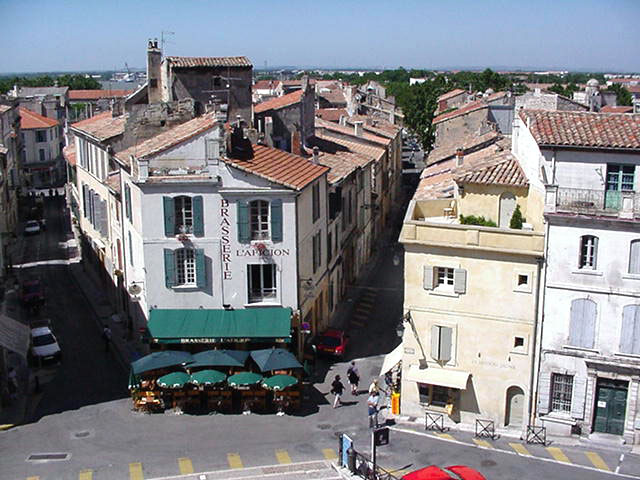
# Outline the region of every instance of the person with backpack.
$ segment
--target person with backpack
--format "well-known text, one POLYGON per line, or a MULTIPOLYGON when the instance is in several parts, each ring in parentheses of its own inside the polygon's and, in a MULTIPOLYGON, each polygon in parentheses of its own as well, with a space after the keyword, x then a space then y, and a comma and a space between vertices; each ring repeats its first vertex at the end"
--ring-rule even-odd
POLYGON ((332 386, 331 393, 335 395, 335 398, 333 404, 333 409, 337 408, 338 404, 342 405, 341 398, 344 391, 344 386, 341 381, 340 375, 336 375, 334 381, 332 382, 332 386))
POLYGON ((349 383, 351 387, 351 394, 357 397, 358 393, 358 387, 360 376, 359 378, 359 373, 354 361, 352 361, 350 366, 347 372, 347 378, 349 383))

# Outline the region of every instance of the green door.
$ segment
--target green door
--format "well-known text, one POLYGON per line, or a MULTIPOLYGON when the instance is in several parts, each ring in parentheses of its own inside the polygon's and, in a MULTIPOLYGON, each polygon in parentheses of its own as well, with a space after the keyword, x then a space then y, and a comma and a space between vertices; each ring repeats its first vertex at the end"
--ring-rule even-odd
POLYGON ((623 435, 628 386, 627 382, 604 379, 599 379, 597 384, 595 416, 594 421, 594 431, 619 435, 623 435))
POLYGON ((609 164, 607 167, 607 174, 605 190, 605 209, 619 210, 621 207, 621 191, 634 191, 634 175, 635 167, 632 165, 623 165, 609 164))

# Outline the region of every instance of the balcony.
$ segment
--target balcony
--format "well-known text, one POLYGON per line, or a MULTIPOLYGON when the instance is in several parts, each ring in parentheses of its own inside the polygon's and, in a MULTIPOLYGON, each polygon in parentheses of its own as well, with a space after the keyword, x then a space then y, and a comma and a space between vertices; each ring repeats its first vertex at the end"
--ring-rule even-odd
POLYGON ((573 213, 591 215, 615 217, 625 219, 640 219, 640 193, 632 191, 610 191, 591 189, 568 188, 555 186, 547 186, 545 198, 545 213, 573 213))

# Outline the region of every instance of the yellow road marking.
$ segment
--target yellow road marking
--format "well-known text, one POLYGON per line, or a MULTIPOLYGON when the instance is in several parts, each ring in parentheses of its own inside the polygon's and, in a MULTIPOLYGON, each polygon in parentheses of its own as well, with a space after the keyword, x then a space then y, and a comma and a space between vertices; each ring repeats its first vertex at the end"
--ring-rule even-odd
POLYGON ((323 455, 326 460, 331 460, 336 459, 338 458, 336 453, 333 449, 325 448, 326 449, 322 449, 323 455))
POLYGON ((528 456, 532 456, 531 455, 527 449, 521 444, 517 443, 509 443, 509 446, 514 450, 520 455, 528 456))
POLYGON ((226 455, 228 456, 227 457, 230 468, 234 469, 239 468, 243 468, 243 463, 238 453, 230 453, 226 455))
POLYGON ((474 438, 473 441, 479 446, 487 448, 493 448, 493 447, 488 441, 480 439, 474 438))
POLYGON ((144 478, 143 476, 142 465, 140 462, 129 463, 130 480, 143 480, 144 478))
POLYGON ((552 455, 555 460, 566 463, 572 463, 569 459, 563 452, 560 448, 556 447, 547 447, 547 451, 552 455))
POLYGON ((190 459, 185 457, 182 457, 178 459, 178 461, 180 474, 190 474, 194 473, 194 471, 192 463, 190 459))
POLYGON ((455 440, 453 436, 449 434, 445 433, 437 433, 436 435, 441 438, 449 440, 455 440))
POLYGON ((40 477, 38 476, 31 476, 26 478, 28 479, 26 480, 39 480, 40 477))
POLYGON ((287 451, 286 450, 278 449, 280 450, 276 450, 275 454, 277 459, 280 464, 288 464, 292 463, 292 461, 287 451))
POLYGON ((585 454, 591 462, 595 467, 601 470, 607 471, 611 471, 607 464, 604 461, 597 453, 593 452, 585 452, 585 454))
POLYGON ((80 470, 78 480, 92 480, 93 471, 90 469, 86 469, 81 471, 80 470))

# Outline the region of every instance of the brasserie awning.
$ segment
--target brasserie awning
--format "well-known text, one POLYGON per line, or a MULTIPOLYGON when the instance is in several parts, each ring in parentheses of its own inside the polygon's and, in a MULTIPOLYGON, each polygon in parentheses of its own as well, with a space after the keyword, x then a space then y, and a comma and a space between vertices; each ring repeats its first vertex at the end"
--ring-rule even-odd
POLYGON ((420 383, 452 388, 462 390, 466 389, 468 380, 470 373, 463 371, 458 371, 436 367, 429 367, 421 370, 418 365, 411 365, 405 378, 410 381, 414 381, 420 383))
POLYGON ((256 342, 290 342, 291 320, 291 308, 272 307, 260 307, 235 310, 213 309, 151 309, 148 328, 152 341, 156 343, 221 343, 228 342, 233 343, 256 342))

